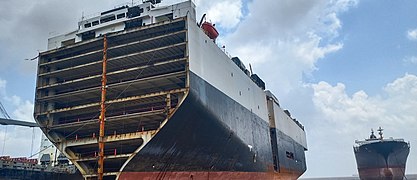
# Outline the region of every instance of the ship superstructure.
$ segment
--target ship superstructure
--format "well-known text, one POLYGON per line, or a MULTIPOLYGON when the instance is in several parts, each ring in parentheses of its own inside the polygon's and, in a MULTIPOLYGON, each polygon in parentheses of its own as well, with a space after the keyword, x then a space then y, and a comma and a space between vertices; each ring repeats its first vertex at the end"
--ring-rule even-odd
POLYGON ((87 179, 97 177, 98 143, 102 69, 103 59, 103 50, 107 52, 106 119, 104 142, 104 177, 109 179, 166 178, 251 179, 255 178, 278 179, 296 179, 306 170, 306 165, 304 152, 307 148, 304 127, 287 112, 281 108, 277 99, 270 91, 265 90, 265 83, 255 74, 250 74, 238 57, 230 58, 215 43, 212 35, 214 26, 209 23, 196 23, 195 5, 190 1, 167 6, 158 6, 156 1, 148 1, 136 6, 122 6, 102 13, 98 16, 79 21, 78 30, 48 39, 48 51, 40 53, 38 69, 35 108, 35 118, 48 138, 65 154, 87 179))
POLYGON ((364 141, 355 141, 354 151, 356 159, 359 175, 361 180, 402 180, 405 176, 405 171, 407 158, 410 150, 410 145, 402 139, 384 138, 382 133, 383 129, 379 126, 379 137, 375 137, 373 129, 369 138, 364 141))

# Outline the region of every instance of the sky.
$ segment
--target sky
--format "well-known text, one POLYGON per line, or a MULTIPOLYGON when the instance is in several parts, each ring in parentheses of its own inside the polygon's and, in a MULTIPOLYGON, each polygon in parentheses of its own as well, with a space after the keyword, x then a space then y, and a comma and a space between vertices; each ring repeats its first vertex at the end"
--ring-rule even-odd
MULTIPOLYGON (((402 0, 395 1, 385 0, 210 0, 212 1, 194 0, 197 7, 197 20, 205 12, 209 20, 215 23, 220 33, 218 44, 226 47, 226 51, 233 56, 238 56, 246 65, 251 64, 253 69, 266 83, 267 89, 271 90, 279 100, 282 107, 290 110, 292 115, 305 125, 308 147, 306 152, 307 170, 303 177, 320 177, 351 176, 357 174, 353 149, 354 141, 368 137, 371 128, 376 129, 380 126, 384 128, 386 137, 403 138, 411 143, 411 151, 407 162, 406 173, 417 174, 417 109, 417 2, 402 0)), ((124 1, 106 0, 65 0, 61 1, 45 0, 30 1, 26 0, 1 0, 0 6, 0 99, 12 118, 33 121, 33 106, 35 87, 37 61, 24 60, 36 57, 39 52, 46 51, 47 37, 68 32, 77 28, 77 22, 82 16, 107 10, 124 3, 124 1)), ((40 137, 41 131, 29 128, 8 126, 0 126, 0 151, 2 155, 27 156, 39 151, 40 137), (32 138, 34 147, 31 153, 32 138)), ((163 0, 164 5, 179 1, 176 0, 163 0)))

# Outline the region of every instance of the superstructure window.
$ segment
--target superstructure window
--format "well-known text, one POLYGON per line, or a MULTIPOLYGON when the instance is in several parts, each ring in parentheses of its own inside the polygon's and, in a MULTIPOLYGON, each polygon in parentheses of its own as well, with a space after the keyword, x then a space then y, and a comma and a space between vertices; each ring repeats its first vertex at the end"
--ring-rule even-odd
POLYGON ((141 8, 137 6, 129 8, 128 7, 127 17, 130 18, 136 17, 141 15, 142 12, 143 14, 143 8, 141 8))
POLYGON ((99 21, 93 21, 92 24, 92 26, 95 26, 99 24, 99 21))
POLYGON ((75 44, 75 38, 67 40, 61 42, 61 46, 66 46, 70 45, 75 44))
POLYGON ((100 23, 103 23, 115 20, 116 19, 114 15, 106 17, 100 19, 100 23))
POLYGON ((122 13, 117 15, 117 19, 124 18, 125 17, 125 13, 122 13))
POLYGON ((84 27, 87 28, 91 27, 91 23, 88 23, 84 24, 84 27))
POLYGON ((89 32, 82 33, 81 36, 83 41, 86 40, 87 40, 95 38, 95 32, 93 31, 87 31, 89 32))
POLYGON ((130 21, 126 21, 125 24, 125 29, 128 29, 142 26, 142 19, 134 19, 130 21))

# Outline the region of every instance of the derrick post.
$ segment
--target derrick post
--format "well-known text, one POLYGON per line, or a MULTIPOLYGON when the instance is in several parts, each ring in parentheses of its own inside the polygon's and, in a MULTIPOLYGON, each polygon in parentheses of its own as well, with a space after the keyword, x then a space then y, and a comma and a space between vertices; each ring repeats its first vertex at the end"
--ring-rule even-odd
POLYGON ((98 179, 101 180, 103 179, 103 175, 104 171, 103 172, 104 164, 104 140, 105 116, 106 108, 105 104, 106 96, 106 87, 107 79, 106 75, 107 57, 107 37, 108 36, 104 35, 103 42, 103 55, 102 72, 103 70, 102 77, 101 97, 101 101, 100 103, 101 109, 99 119, 100 128, 99 133, 99 149, 98 170, 98 179))

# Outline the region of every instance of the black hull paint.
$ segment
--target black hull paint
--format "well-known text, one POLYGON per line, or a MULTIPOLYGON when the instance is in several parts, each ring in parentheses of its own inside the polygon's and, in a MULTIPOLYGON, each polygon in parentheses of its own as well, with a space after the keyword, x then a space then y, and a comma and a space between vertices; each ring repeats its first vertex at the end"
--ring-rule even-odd
MULTIPOLYGON (((190 72, 190 92, 182 104, 168 122, 136 156, 128 163, 122 172, 160 172, 161 176, 166 172, 177 172, 186 171, 203 172, 207 171, 248 172, 274 172, 269 124, 250 111, 233 100, 194 74, 190 72)), ((295 174, 301 175, 305 170, 305 165, 304 148, 288 137, 284 137, 282 133, 278 133, 278 156, 285 156, 285 149, 291 148, 296 150, 301 163, 296 164, 284 163, 280 163, 281 168, 288 170, 295 170, 295 174)), ((284 157, 281 161, 294 161, 284 157)))
POLYGON ((355 148, 355 155, 357 163, 359 174, 361 179, 382 179, 386 178, 391 179, 403 179, 405 171, 406 163, 409 152, 409 147, 408 143, 400 141, 382 141, 373 143, 365 144, 355 148))
POLYGON ((273 154, 277 154, 275 158, 278 164, 276 167, 277 171, 281 168, 282 168, 297 172, 304 172, 307 170, 304 149, 301 145, 295 142, 292 138, 280 131, 275 128, 271 128, 271 136, 275 136, 273 135, 276 134, 277 147, 278 151, 273 154), (292 157, 288 154, 286 153, 289 152, 293 152, 292 157))

